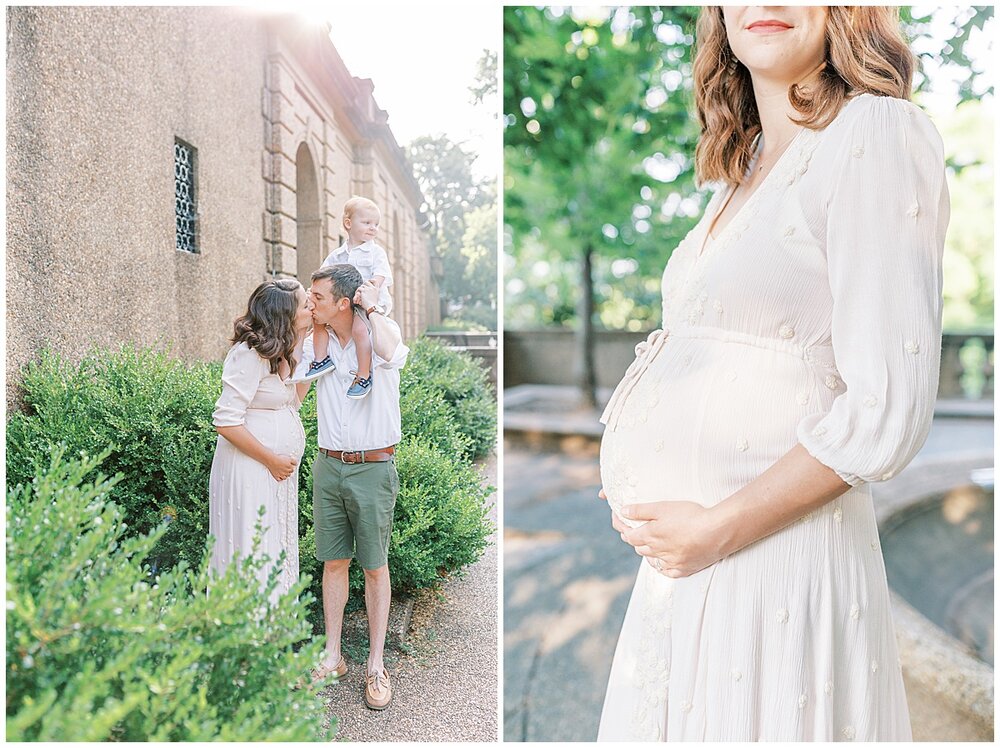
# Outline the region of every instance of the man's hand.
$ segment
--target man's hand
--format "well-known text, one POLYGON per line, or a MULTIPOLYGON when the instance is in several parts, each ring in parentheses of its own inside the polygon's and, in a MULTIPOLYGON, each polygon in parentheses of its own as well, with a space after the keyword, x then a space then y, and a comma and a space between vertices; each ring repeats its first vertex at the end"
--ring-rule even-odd
POLYGON ((686 501, 663 501, 650 503, 628 505, 622 508, 623 518, 645 523, 640 526, 633 528, 620 521, 612 512, 612 524, 620 533, 623 540, 633 546, 637 553, 651 560, 658 557, 660 564, 652 563, 664 575, 675 578, 688 576, 715 563, 723 557, 721 533, 712 511, 694 502, 686 501))
POLYGON ((359 286, 353 299, 353 303, 357 304, 366 310, 371 307, 376 305, 378 301, 379 291, 378 286, 372 281, 368 281, 359 286))

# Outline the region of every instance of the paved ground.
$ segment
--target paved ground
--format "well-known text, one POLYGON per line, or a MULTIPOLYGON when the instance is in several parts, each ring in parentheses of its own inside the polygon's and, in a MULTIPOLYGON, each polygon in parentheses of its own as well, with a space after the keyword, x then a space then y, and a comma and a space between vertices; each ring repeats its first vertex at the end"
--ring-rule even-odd
MULTIPOLYGON (((505 481, 504 510, 504 739, 508 741, 590 741, 595 738, 613 651, 640 561, 610 526, 608 507, 596 497, 600 484, 597 454, 593 442, 577 440, 577 450, 557 452, 506 443, 504 458, 505 481)), ((937 419, 926 446, 914 464, 931 462, 946 453, 968 454, 992 449, 992 421, 937 419)), ((946 723, 934 714, 934 704, 915 697, 912 711, 915 739, 927 739, 946 723)), ((896 479, 905 481, 906 470, 896 479)))
POLYGON ((614 646, 639 564, 638 556, 624 545, 610 525, 607 505, 596 497, 600 484, 596 454, 567 455, 507 449, 505 453, 504 618, 504 739, 508 741, 587 741, 594 740, 614 646))
MULTIPOLYGON (((495 533, 481 559, 467 569, 466 575, 448 580, 439 592, 428 592, 417 598, 406 641, 402 646, 391 634, 386 658, 395 691, 392 705, 382 713, 367 709, 363 700, 367 631, 363 612, 353 616, 345 624, 345 650, 349 660, 350 672, 340 683, 325 690, 329 712, 340 719, 337 741, 496 741, 498 736, 497 711, 497 550, 495 533)), ((486 482, 497 484, 497 460, 493 455, 483 468, 486 482)), ((393 601, 395 621, 401 607, 393 601)), ((497 521, 495 504, 490 516, 497 521)), ((396 627, 390 619, 390 632, 396 627)))

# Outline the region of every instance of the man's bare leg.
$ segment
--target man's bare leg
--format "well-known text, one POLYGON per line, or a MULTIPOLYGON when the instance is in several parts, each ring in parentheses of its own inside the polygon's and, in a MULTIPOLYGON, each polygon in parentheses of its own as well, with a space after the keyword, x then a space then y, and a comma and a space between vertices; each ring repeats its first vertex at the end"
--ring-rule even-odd
POLYGON ((370 638, 370 649, 368 661, 368 674, 380 673, 384 667, 383 656, 388 623, 389 610, 391 599, 391 587, 388 564, 373 570, 365 570, 365 598, 370 638))
POLYGON ((325 656, 321 666, 331 668, 336 667, 341 657, 341 639, 344 611, 349 592, 349 579, 348 575, 351 559, 338 559, 324 562, 322 586, 323 608, 326 637, 325 656))

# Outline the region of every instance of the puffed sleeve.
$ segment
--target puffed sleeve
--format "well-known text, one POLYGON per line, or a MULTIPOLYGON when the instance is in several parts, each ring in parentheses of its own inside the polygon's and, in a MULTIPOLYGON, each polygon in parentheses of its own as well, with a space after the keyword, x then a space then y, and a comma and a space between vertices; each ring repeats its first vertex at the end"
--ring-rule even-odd
POLYGON ((391 268, 386 251, 378 245, 373 245, 372 249, 373 257, 373 275, 383 276, 385 279, 384 287, 390 287, 393 283, 391 268))
POLYGON ((244 343, 240 343, 231 348, 223 364, 223 389, 213 412, 213 426, 236 426, 244 424, 246 410, 256 394, 260 380, 268 373, 267 364, 259 355, 244 343))
POLYGON ((943 245, 950 211, 941 138, 927 116, 913 104, 897 99, 866 96, 847 125, 843 148, 836 162, 828 205, 826 233, 826 259, 833 302, 831 328, 834 357, 847 391, 835 399, 829 413, 808 415, 798 426, 798 439, 814 457, 832 469, 849 485, 889 479, 906 465, 923 445, 931 425, 938 386, 941 343, 943 245))

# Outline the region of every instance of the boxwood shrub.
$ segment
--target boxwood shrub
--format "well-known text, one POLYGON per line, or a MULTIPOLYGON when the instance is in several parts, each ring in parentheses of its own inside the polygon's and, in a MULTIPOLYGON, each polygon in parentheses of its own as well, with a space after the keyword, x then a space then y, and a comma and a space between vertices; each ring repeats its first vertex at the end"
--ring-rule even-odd
MULTIPOLYGON (((153 573, 147 561, 169 530, 163 522, 151 533, 136 533, 109 497, 128 477, 93 475, 100 457, 66 460, 58 448, 30 480, 7 491, 6 739, 12 741, 259 741, 330 740, 337 720, 324 730, 325 706, 308 681, 309 667, 320 658, 320 643, 311 640, 306 608, 313 602, 305 577, 273 606, 263 605, 257 575, 265 560, 250 558, 234 564, 209 586, 208 550, 193 568, 181 559, 169 572, 153 573)), ((271 573, 263 597, 273 589, 278 575, 271 573)))
MULTIPOLYGON (((125 348, 91 352, 77 366, 48 351, 26 369, 22 381, 24 411, 11 414, 6 427, 8 485, 29 482, 57 445, 64 445, 68 455, 107 453, 101 469, 123 478, 107 488, 110 497, 121 510, 132 534, 159 533, 148 559, 152 567, 163 572, 183 563, 194 569, 201 561, 208 531, 207 486, 217 436, 211 424, 212 409, 221 389, 221 364, 184 364, 160 352, 125 348)), ((485 515, 484 503, 489 492, 466 458, 495 444, 495 405, 488 382, 477 363, 428 340, 418 339, 402 372, 401 405, 404 435, 396 456, 401 482, 394 523, 390 570, 396 592, 436 583, 442 574, 455 572, 478 557, 492 528, 485 515)), ((306 434, 306 447, 299 473, 300 513, 300 569, 313 576, 312 594, 320 599, 321 568, 314 558, 315 543, 312 528, 312 465, 317 452, 315 388, 311 390, 300 412, 306 434)), ((352 569, 352 606, 361 603, 362 578, 359 568, 352 569)), ((321 631, 321 605, 313 604, 309 619, 321 631)))
POLYGON ((217 436, 211 423, 211 413, 221 388, 221 366, 187 365, 160 352, 123 347, 109 351, 94 351, 75 366, 56 354, 45 352, 25 370, 22 382, 25 410, 9 416, 6 435, 8 484, 30 481, 37 467, 48 463, 51 446, 63 442, 69 455, 109 453, 101 468, 112 475, 120 473, 125 477, 113 487, 111 497, 125 514, 132 533, 149 533, 167 519, 170 523, 158 542, 150 560, 154 567, 166 569, 182 560, 195 567, 201 559, 208 530, 207 484, 217 436))
POLYGON ((465 454, 469 457, 484 457, 496 444, 497 407, 494 392, 483 367, 467 354, 450 350, 442 344, 427 338, 418 338, 410 344, 411 353, 407 365, 401 370, 401 393, 417 387, 427 390, 437 390, 451 409, 451 414, 458 431, 468 437, 470 445, 465 454))

